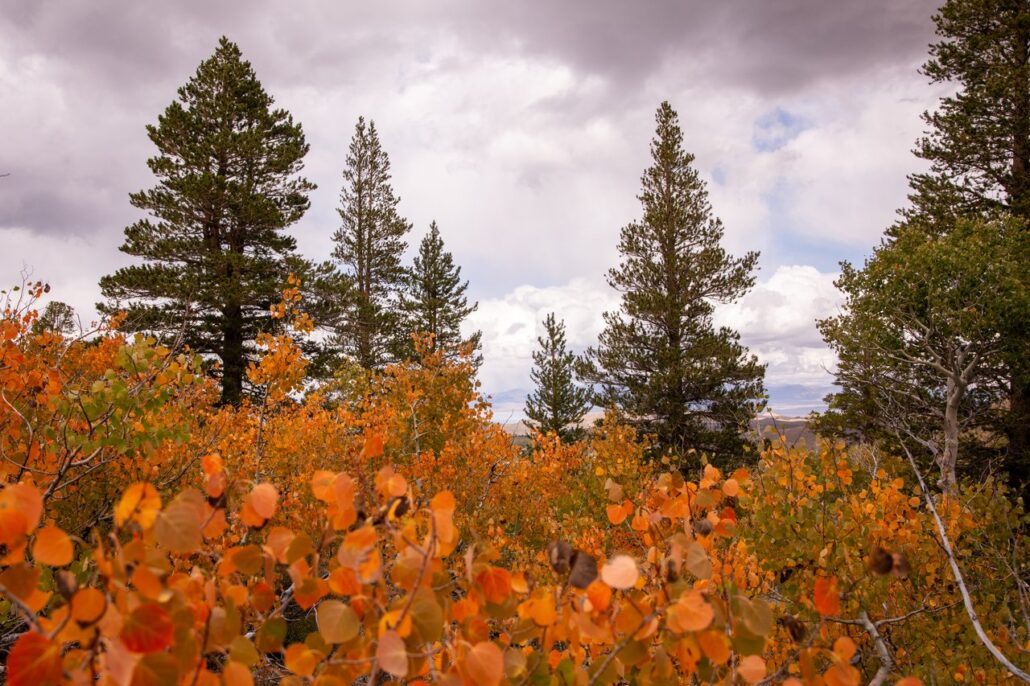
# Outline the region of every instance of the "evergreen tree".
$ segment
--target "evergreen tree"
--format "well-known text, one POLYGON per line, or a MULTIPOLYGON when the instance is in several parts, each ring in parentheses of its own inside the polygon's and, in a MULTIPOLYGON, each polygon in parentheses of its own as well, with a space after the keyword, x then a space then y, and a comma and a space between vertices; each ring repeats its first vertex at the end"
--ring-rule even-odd
POLYGON ((32 326, 32 332, 38 334, 46 331, 69 335, 75 332, 79 328, 77 316, 73 307, 61 301, 54 300, 48 303, 32 326))
POLYGON ((906 213, 911 218, 942 218, 945 230, 954 226, 956 215, 1004 211, 1030 221, 1030 4, 1024 0, 948 0, 934 17, 939 41, 930 46, 930 58, 922 69, 933 83, 946 83, 957 86, 955 94, 941 99, 937 110, 922 115, 930 130, 917 144, 916 154, 932 163, 929 172, 911 176, 913 209, 906 213))
POLYGON ((618 247, 623 259, 618 269, 609 270, 608 283, 622 294, 621 310, 605 314, 606 326, 596 347, 587 351, 580 369, 581 378, 596 386, 595 405, 615 406, 643 429, 657 437, 660 447, 686 460, 690 450, 703 451, 726 463, 739 457, 748 423, 759 407, 763 392, 764 367, 739 342, 739 335, 726 327, 716 329, 711 321, 715 303, 735 301, 753 285, 758 253, 750 252, 738 259, 730 257, 720 245, 724 227, 712 214, 705 185, 691 165, 694 157, 683 150, 678 116, 666 102, 657 111, 657 132, 651 146, 652 165, 642 176, 643 219, 623 227, 618 247))
MULTIPOLYGON (((914 454, 928 456, 941 470, 941 489, 953 495, 960 472, 981 479, 988 468, 983 437, 996 434, 999 414, 1008 391, 1005 379, 1005 342, 1030 333, 1030 236, 1017 220, 1000 221, 962 221, 948 233, 930 239, 920 227, 901 227, 893 241, 879 246, 861 270, 845 262, 837 285, 847 298, 841 313, 818 323, 826 341, 837 354, 836 382, 842 387, 829 414, 846 420, 838 424, 862 428, 868 438, 907 442, 914 454), (853 412, 863 421, 850 422, 853 412)), ((823 419, 817 428, 826 429, 828 423, 823 419)))
POLYGON ((468 345, 475 354, 480 348, 481 332, 476 332, 466 339, 462 337, 460 327, 465 318, 477 309, 478 303, 469 304, 465 294, 469 283, 461 280, 461 268, 454 263, 452 254, 444 250, 444 244, 435 220, 420 244, 419 253, 414 259, 413 267, 406 276, 404 290, 401 295, 400 310, 403 317, 405 330, 409 335, 403 338, 400 356, 410 359, 415 353, 410 333, 432 334, 432 348, 456 352, 468 345))
MULTIPOLYGON (((903 212, 904 221, 887 232, 890 239, 917 225, 930 237, 951 231, 964 220, 980 221, 985 227, 1000 214, 1009 214, 1030 228, 1030 4, 1025 0, 947 0, 934 17, 939 40, 930 46, 930 58, 922 69, 932 82, 956 86, 955 94, 942 98, 937 109, 923 115, 929 130, 916 146, 916 154, 931 163, 930 171, 910 177, 912 207, 903 212)), ((1008 439, 1005 466, 1011 484, 1030 496, 1030 363, 1030 341, 1025 336, 1009 338, 1007 348, 1009 396, 1004 424, 1008 439)), ((834 398, 834 405, 862 408, 862 404, 854 398, 834 398)), ((982 297, 989 298, 996 294, 985 292, 982 297)))
POLYGON ((400 260, 406 248, 405 237, 412 225, 400 216, 397 209, 400 200, 392 190, 389 157, 383 149, 374 123, 359 117, 351 142, 343 174, 344 184, 341 192, 339 214, 343 223, 333 236, 336 245, 332 256, 341 264, 348 283, 343 312, 335 326, 334 341, 344 353, 366 370, 378 369, 391 362, 405 332, 398 308, 398 298, 407 274, 400 260))
POLYGON ((527 397, 525 409, 528 424, 543 434, 555 433, 564 441, 569 442, 581 439, 585 433, 580 424, 590 407, 589 391, 574 383, 575 356, 567 350, 564 322, 556 320, 554 314, 550 312, 544 321, 544 336, 538 337, 539 349, 533 353, 534 367, 530 373, 536 389, 527 397))
POLYGON ((194 351, 221 358, 222 402, 237 403, 243 391, 245 370, 256 334, 275 325, 269 314, 269 305, 277 299, 291 262, 296 263, 295 239, 283 231, 301 218, 309 206, 307 193, 315 187, 299 175, 308 149, 301 126, 283 109, 272 109, 273 98, 267 94, 237 46, 223 37, 213 55, 202 63, 190 81, 178 91, 178 97, 147 131, 159 154, 147 161, 159 185, 131 195, 131 204, 151 215, 126 228, 122 251, 143 259, 143 264, 129 266, 101 279, 101 290, 107 301, 97 307, 106 314, 124 308, 129 312, 124 326, 131 330, 151 331, 168 338, 178 337, 194 351))

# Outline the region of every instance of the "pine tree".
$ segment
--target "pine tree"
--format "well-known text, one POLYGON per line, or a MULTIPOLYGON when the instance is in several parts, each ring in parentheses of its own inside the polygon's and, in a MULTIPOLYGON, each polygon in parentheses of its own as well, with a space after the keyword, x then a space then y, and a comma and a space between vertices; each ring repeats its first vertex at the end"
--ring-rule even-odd
POLYGON ((943 218, 942 226, 954 226, 956 215, 989 213, 1001 210, 1030 221, 1030 4, 1023 0, 948 0, 934 17, 939 41, 930 46, 930 58, 922 69, 932 82, 957 85, 958 91, 941 99, 937 110, 922 115, 930 130, 918 143, 915 153, 932 164, 928 172, 911 176, 913 209, 905 214, 910 218, 943 218))
POLYGON ((567 348, 564 322, 556 320, 554 313, 549 313, 544 321, 544 335, 538 338, 539 349, 533 353, 534 367, 530 373, 536 389, 527 397, 525 409, 528 424, 543 434, 553 433, 558 435, 565 443, 581 439, 585 433, 580 424, 591 406, 588 390, 575 384, 574 379, 575 356, 567 348))
POLYGON ((284 109, 272 109, 273 98, 267 94, 237 46, 223 37, 213 55, 203 63, 156 123, 146 129, 159 154, 147 162, 159 182, 156 187, 130 195, 132 205, 151 215, 126 228, 122 251, 143 259, 143 264, 129 266, 101 279, 101 290, 107 301, 97 307, 105 313, 127 308, 126 329, 150 331, 170 339, 178 337, 194 351, 221 358, 222 401, 238 403, 244 390, 244 373, 256 334, 275 325, 268 312, 288 274, 290 262, 297 263, 294 238, 283 231, 301 218, 309 206, 307 194, 315 186, 299 176, 308 147, 302 129, 284 109))
POLYGON ((704 451, 724 463, 739 458, 744 434, 763 396, 764 367, 739 342, 739 335, 726 327, 716 329, 711 321, 715 303, 736 301, 753 285, 758 253, 750 252, 736 260, 719 245, 724 232, 721 222, 712 215, 705 185, 691 165, 694 157, 683 150, 678 116, 666 102, 657 111, 657 132, 651 146, 652 165, 642 176, 643 219, 623 227, 618 245, 623 262, 608 274, 608 283, 622 294, 621 310, 604 314, 606 325, 597 347, 587 351, 580 369, 581 378, 596 387, 595 405, 619 408, 630 420, 658 438, 659 447, 680 457, 688 468, 690 450, 704 451))
MULTIPOLYGON (((912 207, 904 212, 904 221, 887 232, 891 239, 914 224, 932 236, 950 232, 964 220, 991 220, 1004 213, 1014 216, 1030 229, 1030 4, 1025 0, 947 0, 934 17, 939 40, 930 46, 930 56, 922 70, 933 83, 945 83, 956 87, 954 94, 942 98, 937 109, 922 115, 929 129, 917 145, 915 153, 932 164, 929 171, 910 177, 912 207)), ((1030 362, 1030 341, 1024 336, 1008 340, 1008 414, 1006 421, 1008 442, 1005 463, 1010 483, 1030 497, 1030 362)))
POLYGON ((400 260, 406 248, 405 237, 412 225, 400 216, 397 209, 400 200, 392 190, 389 157, 383 149, 374 123, 359 117, 351 142, 343 174, 344 184, 341 192, 339 214, 343 223, 333 236, 336 245, 332 256, 342 265, 348 284, 344 311, 335 327, 334 341, 344 353, 366 370, 380 369, 394 359, 392 352, 397 350, 404 333, 397 301, 407 273, 400 260))
POLYGON ((74 309, 69 305, 61 301, 55 300, 48 303, 32 326, 32 332, 36 334, 44 332, 53 332, 68 336, 81 327, 74 309))
POLYGON ((401 295, 400 310, 404 323, 404 329, 409 335, 404 338, 399 355, 410 359, 415 353, 411 334, 432 334, 432 348, 457 353, 464 347, 469 347, 478 361, 477 353, 480 347, 481 332, 475 332, 467 338, 462 337, 460 329, 462 322, 477 309, 478 303, 469 304, 466 295, 468 282, 461 279, 461 268, 454 263, 452 254, 444 250, 444 243, 435 220, 420 244, 419 253, 405 279, 405 288, 401 295))

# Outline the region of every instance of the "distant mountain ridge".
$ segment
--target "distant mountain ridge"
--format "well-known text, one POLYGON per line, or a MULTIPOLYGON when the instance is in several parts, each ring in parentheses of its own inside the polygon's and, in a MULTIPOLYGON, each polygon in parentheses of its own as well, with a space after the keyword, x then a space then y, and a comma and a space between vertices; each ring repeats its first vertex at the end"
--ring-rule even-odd
MULTIPOLYGON (((809 446, 814 445, 816 437, 809 427, 807 418, 801 417, 780 416, 773 414, 766 414, 752 420, 750 428, 762 437, 782 435, 786 437, 788 445, 794 445, 803 440, 809 446)), ((503 429, 514 437, 528 437, 531 431, 525 421, 520 420, 505 421, 501 418, 497 418, 503 429)), ((586 427, 592 426, 596 420, 603 417, 603 413, 597 412, 592 412, 585 417, 582 425, 586 427)))

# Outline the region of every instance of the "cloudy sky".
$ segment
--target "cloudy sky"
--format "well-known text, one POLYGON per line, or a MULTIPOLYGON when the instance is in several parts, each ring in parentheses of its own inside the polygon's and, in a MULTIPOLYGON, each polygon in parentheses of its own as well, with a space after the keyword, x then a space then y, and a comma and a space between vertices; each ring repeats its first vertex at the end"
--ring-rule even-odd
POLYGON ((129 259, 117 251, 124 226, 139 218, 126 196, 152 182, 144 162, 154 151, 144 132, 224 34, 238 43, 270 93, 303 124, 311 146, 305 173, 317 186, 311 210, 294 230, 304 255, 328 257, 346 147, 358 115, 374 118, 392 162, 402 212, 415 224, 414 244, 435 218, 481 306, 471 323, 484 331, 484 385, 506 412, 522 403, 540 319, 550 310, 566 320, 572 345, 580 349, 595 341, 603 311, 618 304, 602 275, 615 261, 618 229, 639 215, 638 188, 658 103, 667 98, 680 113, 686 145, 709 184, 713 207, 724 222, 729 250, 761 250, 759 284, 746 299, 719 312, 767 364, 773 408, 786 414, 813 408, 828 389, 833 359, 822 344, 813 320, 834 312, 840 301, 832 284, 840 260, 862 261, 906 199, 906 175, 922 166, 909 152, 922 127, 919 116, 942 92, 916 73, 931 40, 934 0, 588 0, 315 2, 136 2, 105 0, 5 0, 0 8, 0 174, 0 279, 13 285, 24 268, 54 286, 56 295, 90 317, 99 279, 129 259))

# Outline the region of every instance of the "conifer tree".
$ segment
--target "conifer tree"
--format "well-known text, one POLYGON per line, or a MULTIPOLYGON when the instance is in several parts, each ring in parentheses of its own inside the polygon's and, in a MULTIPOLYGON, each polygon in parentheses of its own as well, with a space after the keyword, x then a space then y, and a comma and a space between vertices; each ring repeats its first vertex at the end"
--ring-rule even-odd
POLYGON ((333 256, 342 267, 348 283, 343 305, 343 312, 334 326, 334 343, 349 357, 366 370, 378 369, 391 362, 405 332, 398 308, 399 293, 407 275, 401 259, 407 245, 404 238, 412 226, 398 214, 399 199, 392 189, 389 157, 382 147, 375 124, 359 117, 351 142, 343 174, 344 182, 340 197, 341 205, 338 212, 343 223, 332 237, 336 243, 333 256))
POLYGON ((213 55, 201 63, 195 75, 178 92, 178 97, 147 131, 159 154, 147 161, 159 185, 131 195, 131 204, 151 215, 127 227, 122 251, 143 259, 143 264, 129 266, 101 279, 101 290, 107 301, 97 306, 104 313, 127 309, 126 329, 149 331, 168 338, 178 337, 194 351, 221 358, 222 402, 237 403, 242 396, 245 370, 256 334, 275 326, 268 314, 293 264, 301 264, 295 252, 295 239, 283 231, 301 218, 309 206, 307 194, 315 186, 299 176, 308 147, 301 127, 286 110, 272 108, 273 102, 235 44, 223 37, 213 55))
POLYGON ((932 83, 946 83, 958 87, 954 94, 941 98, 938 108, 922 115, 929 128, 917 145, 915 153, 932 164, 930 171, 911 176, 913 209, 905 213, 910 218, 938 218, 942 227, 954 227, 956 216, 1004 211, 1030 221, 1030 4, 1023 0, 947 0, 934 17, 939 40, 930 46, 930 58, 922 68, 932 83))
POLYGON ((481 333, 477 331, 467 338, 462 337, 460 329, 462 322, 477 309, 478 303, 469 304, 466 295, 468 282, 461 279, 461 268, 454 263, 452 254, 444 249, 444 243, 435 220, 420 244, 419 252, 406 276, 405 287, 401 295, 400 310, 408 337, 404 337, 400 351, 401 357, 410 358, 414 355, 411 333, 432 334, 432 348, 457 353, 462 347, 469 346, 478 361, 481 333))
POLYGON ((693 466, 690 450, 703 451, 726 464, 739 458, 744 434, 763 397, 764 367, 740 344, 738 334, 727 328, 714 328, 712 317, 715 303, 736 301, 753 285, 758 253, 750 252, 740 258, 730 257, 720 245, 724 226, 713 216, 704 182, 691 166, 694 157, 682 149, 682 135, 676 113, 666 101, 657 109, 657 131, 651 146, 652 165, 643 173, 641 199, 643 218, 622 228, 618 247, 623 259, 619 267, 608 272, 608 283, 622 294, 621 310, 604 314, 606 325, 597 347, 587 350, 580 368, 581 378, 595 387, 595 405, 618 408, 643 430, 656 436, 660 448, 681 457, 684 467, 693 466))
MULTIPOLYGON (((958 216, 991 216, 1003 211, 1018 218, 1030 230, 1030 4, 1025 0, 948 0, 934 17, 939 41, 930 46, 930 58, 922 70, 935 83, 949 83, 959 87, 955 94, 941 99, 938 109, 923 116, 930 128, 915 152, 933 164, 929 173, 912 175, 913 209, 908 218, 930 226, 931 232, 951 231, 958 216)), ((1026 335, 1008 339, 1008 415, 1005 422, 1008 441, 1005 467, 1011 484, 1030 496, 1030 342, 1026 335)))
POLYGON ((536 389, 527 397, 525 409, 528 424, 543 434, 555 433, 565 442, 580 440, 586 431, 579 425, 590 408, 589 391, 574 382, 575 357, 567 348, 564 322, 556 320, 554 313, 549 313, 544 321, 544 335, 538 338, 539 349, 533 353, 534 366, 530 374, 536 389))
MULTIPOLYGON (((932 165, 927 172, 910 176, 912 206, 902 211, 902 221, 887 230, 888 244, 920 230, 929 242, 972 223, 989 228, 1008 215, 1030 229, 1030 4, 1024 0, 947 0, 934 17, 939 40, 930 46, 930 57, 922 69, 932 82, 951 84, 956 92, 941 99, 937 108, 922 115, 929 129, 914 150, 932 165)), ((1030 496, 1030 338, 1016 333, 1018 312, 1011 307, 1014 333, 1005 339, 1007 401, 997 405, 1006 410, 997 423, 998 432, 1007 435, 1003 459, 1011 486, 1030 496)), ((841 391, 829 397, 830 412, 822 419, 823 426, 841 425, 853 430, 859 427, 866 438, 877 436, 882 425, 881 409, 873 402, 877 389, 870 383, 857 383, 838 374, 841 391)), ((865 345, 855 338, 826 338, 843 355, 859 356, 865 345)), ((975 447, 985 462, 997 454, 998 435, 980 430, 981 445, 975 447)), ((1000 297, 1000 293, 985 288, 981 294, 986 308, 999 310, 1005 303, 985 302, 1000 297)), ((889 381, 896 370, 882 357, 879 378, 889 381)), ((926 389, 944 396, 945 387, 926 389)), ((876 286, 887 290, 890 283, 876 286)))

